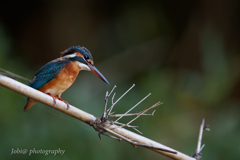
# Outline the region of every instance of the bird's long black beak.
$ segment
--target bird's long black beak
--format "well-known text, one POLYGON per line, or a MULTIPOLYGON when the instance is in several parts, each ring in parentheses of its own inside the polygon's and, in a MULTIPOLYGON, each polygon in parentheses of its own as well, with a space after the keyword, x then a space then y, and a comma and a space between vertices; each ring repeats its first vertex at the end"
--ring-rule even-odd
POLYGON ((99 70, 94 66, 89 63, 88 64, 89 69, 90 68, 92 72, 105 82, 105 83, 110 84, 107 80, 100 72, 101 71, 97 71, 99 70))

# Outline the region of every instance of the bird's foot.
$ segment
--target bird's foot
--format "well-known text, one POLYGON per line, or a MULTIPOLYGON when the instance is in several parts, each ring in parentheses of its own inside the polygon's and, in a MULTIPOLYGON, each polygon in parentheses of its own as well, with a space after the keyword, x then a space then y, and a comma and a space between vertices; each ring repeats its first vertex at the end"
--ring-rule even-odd
POLYGON ((56 102, 56 99, 52 94, 48 93, 45 94, 47 94, 53 98, 54 104, 55 106, 56 102))
POLYGON ((59 97, 57 98, 61 101, 62 101, 67 104, 67 111, 69 108, 69 103, 68 102, 64 100, 59 97))

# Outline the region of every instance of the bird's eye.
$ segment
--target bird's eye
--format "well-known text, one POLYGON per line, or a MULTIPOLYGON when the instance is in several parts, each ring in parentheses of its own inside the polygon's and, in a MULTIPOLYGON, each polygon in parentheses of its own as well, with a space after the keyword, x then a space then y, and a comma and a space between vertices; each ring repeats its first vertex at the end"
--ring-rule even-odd
POLYGON ((90 58, 88 57, 90 56, 86 55, 84 56, 85 60, 88 60, 90 58))

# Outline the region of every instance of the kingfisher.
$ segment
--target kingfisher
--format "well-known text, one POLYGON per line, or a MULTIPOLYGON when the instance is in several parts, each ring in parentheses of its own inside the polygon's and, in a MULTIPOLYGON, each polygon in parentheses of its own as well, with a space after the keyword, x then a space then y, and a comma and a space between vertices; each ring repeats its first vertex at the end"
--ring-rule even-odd
MULTIPOLYGON (((106 78, 102 75, 94 65, 93 58, 90 52, 87 48, 79 46, 73 46, 60 53, 61 54, 60 58, 55 59, 46 64, 39 69, 34 76, 32 81, 29 84, 29 86, 42 92, 47 94, 53 98, 53 101, 55 105, 56 103, 56 98, 66 103, 67 107, 68 110, 69 106, 69 103, 60 97, 62 93, 70 87, 73 83, 81 70, 91 71, 106 83, 109 84, 109 83, 106 78)), ((28 98, 24 108, 24 111, 26 111, 35 104, 38 102, 34 99, 28 98)))

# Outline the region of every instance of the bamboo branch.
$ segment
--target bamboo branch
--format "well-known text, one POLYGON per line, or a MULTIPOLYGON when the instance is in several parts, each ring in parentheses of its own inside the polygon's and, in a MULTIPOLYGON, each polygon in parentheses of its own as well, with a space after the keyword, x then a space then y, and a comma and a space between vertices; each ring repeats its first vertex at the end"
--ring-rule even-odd
POLYGON ((93 125, 101 125, 97 127, 101 128, 106 132, 108 132, 121 139, 125 138, 126 139, 131 141, 135 143, 135 145, 139 145, 145 147, 154 151, 162 154, 174 159, 179 160, 194 160, 196 159, 187 155, 170 148, 159 143, 142 136, 125 129, 116 125, 112 124, 108 121, 105 122, 107 123, 99 123, 100 118, 98 118, 73 106, 71 104, 68 110, 67 111, 67 107, 65 103, 56 99, 56 104, 53 103, 52 97, 51 97, 46 94, 32 88, 8 77, 0 74, 0 85, 16 92, 33 99, 38 101, 53 108, 71 116, 84 122, 90 125, 91 126, 96 127, 96 126, 93 125), (172 151, 177 153, 173 153, 167 152, 167 151, 172 151), (164 150, 159 150, 158 148, 162 148, 164 150))

